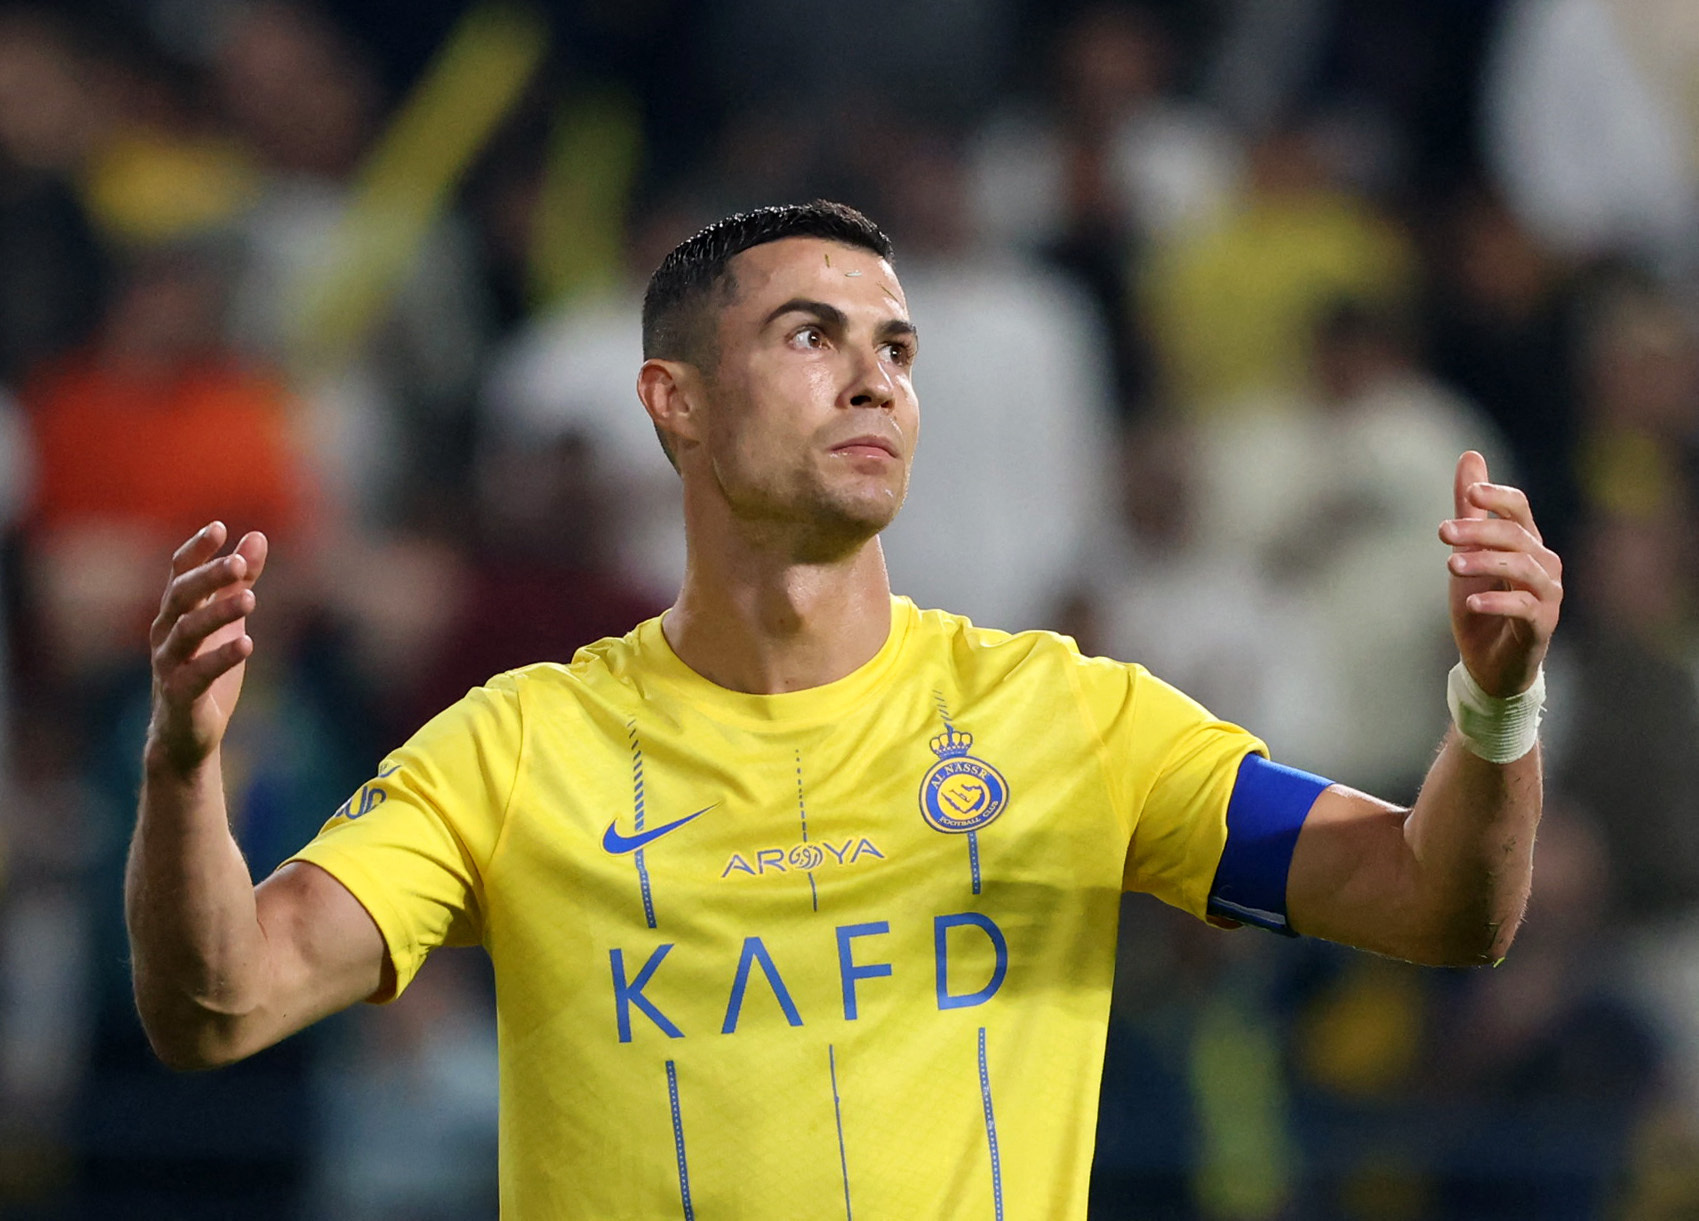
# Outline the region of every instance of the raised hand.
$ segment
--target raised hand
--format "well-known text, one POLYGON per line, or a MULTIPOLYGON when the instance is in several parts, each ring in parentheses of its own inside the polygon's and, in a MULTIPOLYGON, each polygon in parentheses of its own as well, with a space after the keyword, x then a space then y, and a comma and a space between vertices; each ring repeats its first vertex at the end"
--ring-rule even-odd
POLYGON ((217 555, 228 534, 221 522, 212 522, 183 544, 173 556, 169 581, 151 630, 153 701, 148 747, 170 766, 186 773, 201 764, 219 745, 239 696, 246 660, 253 651, 253 640, 245 633, 245 618, 256 607, 252 587, 264 569, 268 546, 265 536, 255 531, 245 535, 229 555, 217 555))
POLYGON ((1562 601, 1562 566, 1559 557, 1544 544, 1524 493, 1517 488, 1489 483, 1485 458, 1471 450, 1459 458, 1454 479, 1455 518, 1440 524, 1439 536, 1454 549, 1449 561, 1450 613, 1454 637, 1469 675, 1489 694, 1505 698, 1527 689, 1533 682, 1546 653, 1562 601))

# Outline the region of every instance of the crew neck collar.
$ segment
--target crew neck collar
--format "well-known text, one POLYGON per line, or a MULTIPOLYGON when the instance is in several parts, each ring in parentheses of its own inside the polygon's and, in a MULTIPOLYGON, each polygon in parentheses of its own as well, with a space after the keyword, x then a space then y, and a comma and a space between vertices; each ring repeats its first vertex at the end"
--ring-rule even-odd
POLYGON ((891 596, 891 628, 876 655, 847 675, 827 684, 788 692, 769 694, 739 692, 721 686, 695 672, 677 656, 662 629, 660 616, 640 624, 637 633, 638 651, 650 661, 653 675, 674 689, 694 707, 715 717, 771 726, 781 724, 800 726, 827 721, 848 713, 877 690, 891 672, 919 613, 907 597, 891 596))

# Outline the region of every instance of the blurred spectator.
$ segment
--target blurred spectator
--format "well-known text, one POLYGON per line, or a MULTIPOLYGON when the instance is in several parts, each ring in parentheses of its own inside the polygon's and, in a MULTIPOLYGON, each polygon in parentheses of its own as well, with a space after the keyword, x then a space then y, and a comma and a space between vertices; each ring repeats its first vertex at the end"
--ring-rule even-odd
POLYGON ((1699 696, 1690 667, 1693 620, 1693 545, 1691 511, 1685 503, 1648 516, 1604 515, 1590 523, 1571 563, 1572 612, 1558 672, 1565 680, 1561 714, 1554 728, 1553 767, 1561 788, 1597 822, 1615 864, 1610 905, 1614 920, 1631 928, 1683 916, 1699 902, 1699 782, 1688 765, 1688 751, 1699 738, 1699 696))
POLYGON ((99 125, 97 103, 83 62, 62 22, 49 13, 21 10, 0 15, 0 268, 0 383, 15 388, 28 368, 85 338, 99 313, 105 269, 101 248, 75 190, 74 177, 99 125))
POLYGON ((256 205, 242 218, 240 230, 246 255, 231 307, 231 326, 239 347, 291 370, 304 401, 309 449, 326 494, 362 523, 394 518, 405 488, 415 477, 456 477, 464 457, 465 418, 487 325, 469 237, 452 217, 429 228, 390 297, 385 285, 371 334, 324 333, 337 317, 335 293, 365 291, 341 278, 374 263, 360 244, 382 227, 354 223, 363 204, 354 177, 376 134, 381 99, 371 64, 332 21, 307 7, 269 0, 228 12, 213 68, 220 96, 237 132, 260 161, 263 176, 256 205))
POLYGON ((416 650, 404 659, 389 687, 399 695, 408 693, 406 724, 397 726, 398 739, 496 673, 538 662, 569 663, 577 649, 606 636, 623 636, 641 621, 660 613, 671 599, 636 588, 621 572, 621 541, 616 524, 623 485, 600 467, 596 446, 583 434, 564 430, 545 443, 530 438, 498 441, 486 446, 478 458, 469 552, 457 571, 453 597, 438 588, 429 594, 450 609, 424 661, 416 650))
POLYGON ((1614 955, 1621 938, 1611 893, 1614 863, 1608 844, 1592 823, 1558 797, 1542 819, 1538 849, 1540 879, 1512 958, 1492 974, 1465 974, 1456 979, 1437 1018, 1433 1072, 1425 1087, 1435 1095, 1498 1106, 1535 1100, 1572 1102, 1610 1112, 1619 1124, 1657 1084, 1661 1052, 1654 1023, 1624 992, 1614 955))
POLYGON ((639 229, 630 249, 625 282, 612 291, 576 296, 537 318, 499 351, 491 363, 482 401, 484 445, 500 454, 516 455, 528 446, 551 453, 564 443, 594 454, 609 488, 623 489, 599 507, 606 517, 607 565, 651 597, 670 599, 682 582, 684 563, 682 492, 678 477, 661 449, 653 427, 635 392, 636 372, 642 362, 641 308, 644 283, 662 256, 691 232, 692 221, 670 210, 658 210, 639 229))
POLYGON ((1302 1169, 1283 1049, 1288 1037, 1281 993, 1303 945, 1212 928, 1141 894, 1123 896, 1116 980, 1106 1054, 1106 1093, 1101 1107, 1090 1216, 1103 1219, 1194 1218, 1247 1219, 1311 1214, 1303 1210, 1298 1178, 1302 1169))
POLYGON ((38 701, 7 737, 7 756, 15 754, 16 768, 9 766, 0 813, 0 1214, 32 1216, 29 1208, 60 1196, 71 1184, 77 1160, 73 1107, 83 1086, 95 1022, 89 967, 97 920, 87 900, 88 874, 99 845, 88 784, 76 768, 77 757, 66 725, 38 701))
POLYGON ((1041 104, 996 112, 974 142, 972 190, 976 221, 990 241, 1025 252, 1042 254, 1078 278, 1095 299, 1115 339, 1120 402, 1124 408, 1146 395, 1148 375, 1131 316, 1129 271, 1144 248, 1214 222, 1237 192, 1241 153, 1229 134, 1211 112, 1174 96, 1176 46, 1153 11, 1135 6, 1096 4, 1080 11, 1061 30, 1053 53, 1052 82, 1041 104))
MULTIPOLYGON (((1560 790, 1574 800, 1598 828, 1613 865, 1608 910, 1624 939, 1619 968, 1639 999, 1658 1016, 1670 1039, 1669 1093, 1690 1149, 1695 1147, 1699 1106, 1699 833, 1693 818, 1699 795, 1690 764, 1693 742, 1699 739, 1699 696, 1691 666, 1693 631, 1693 535, 1691 499, 1685 496, 1655 513, 1601 515, 1587 527, 1570 569, 1574 607, 1563 650, 1554 660, 1554 698, 1563 714, 1552 729, 1552 769, 1560 790)), ((1687 1198, 1699 1189, 1699 1183, 1687 1176, 1687 1198)))
POLYGON ((255 159, 200 101, 200 82, 183 69, 133 45, 119 51, 108 48, 95 76, 109 109, 109 122, 83 167, 81 177, 83 198, 108 241, 122 248, 172 242, 227 230, 256 202, 259 185, 255 159))
POLYGON ((922 339, 914 376, 921 406, 922 434, 904 507, 882 539, 893 588, 925 606, 943 606, 986 627, 1013 630, 1053 625, 1061 593, 1072 586, 1086 561, 1086 545, 1107 496, 1112 391, 1108 344, 1088 302, 1064 282, 1028 263, 983 249, 972 232, 963 162, 950 142, 936 134, 890 135, 869 143, 880 148, 886 204, 879 214, 898 247, 897 273, 922 339))
POLYGON ((1542 251, 1503 203, 1489 191, 1473 186, 1456 192, 1429 236, 1429 285, 1424 322, 1435 372, 1482 407, 1504 435, 1547 542, 1561 554, 1572 536, 1580 504, 1575 459, 1578 432, 1574 345, 1578 329, 1573 281, 1556 259, 1542 251))
POLYGON ((1114 508, 1099 524, 1080 596, 1088 600, 1089 626, 1075 627, 1083 650, 1138 662, 1198 700, 1218 716, 1279 739, 1290 709, 1303 706, 1315 643, 1301 646, 1305 625, 1273 573, 1250 548, 1207 548, 1198 534, 1202 515, 1197 428, 1182 420, 1153 420, 1131 427, 1122 441, 1114 508))
POLYGON ((438 953, 399 1000, 378 1010, 363 1007, 341 1020, 345 1035, 314 1081, 324 1119, 316 1147, 312 1214, 349 1221, 492 1221, 497 1216, 496 1133, 498 1113, 496 1033, 487 975, 464 951, 438 953))
POLYGON ((1699 10, 1681 0, 1518 0, 1508 6, 1497 40, 1486 91, 1485 142, 1488 159, 1512 208, 1550 250, 1570 257, 1595 258, 1620 253, 1648 260, 1666 274, 1688 273, 1699 267, 1694 236, 1699 230, 1699 124, 1692 91, 1695 63, 1699 61, 1699 10))
POLYGON ((180 240, 225 226, 252 202, 254 183, 252 162, 197 101, 190 77, 147 44, 115 12, 74 22, 58 10, 25 6, 0 18, 0 111, 16 111, 0 121, 0 139, 19 167, 73 186, 104 241, 121 246, 180 240))
POLYGON ((1150 267, 1142 290, 1171 402, 1202 417, 1247 406, 1254 391, 1287 391, 1304 384, 1311 331, 1323 306, 1344 295, 1386 306, 1408 302, 1414 287, 1414 254, 1403 231, 1362 200, 1335 188, 1323 167, 1311 132, 1287 129, 1262 141, 1252 153, 1249 197, 1217 224, 1193 231, 1158 256, 1150 267))
POLYGON ((1578 473, 1588 505, 1606 513, 1643 517, 1685 507, 1686 486, 1699 469, 1699 329, 1692 314, 1653 286, 1630 283, 1607 285, 1593 301, 1587 331, 1580 341, 1580 388, 1584 396, 1578 473))
POLYGON ((1556 798, 1548 802, 1537 849, 1539 880, 1512 957, 1494 972, 1462 975, 1441 984, 1424 1092, 1450 1105, 1464 1104, 1500 1130, 1517 1132, 1515 1155, 1490 1165, 1469 1166, 1459 1158, 1444 1173, 1438 1201, 1449 1215, 1496 1217, 1605 1215, 1639 1136, 1640 1118, 1663 1084, 1665 1048, 1656 1016, 1624 981, 1618 962, 1621 933, 1611 922, 1609 849, 1592 825, 1556 798))
POLYGON ((1213 51, 1203 83, 1203 94, 1244 132, 1257 136, 1277 129, 1297 114, 1317 114, 1334 134, 1347 180, 1379 197, 1422 196, 1468 169, 1474 152, 1480 70, 1499 5, 1469 0, 1386 0, 1369 6, 1342 0, 1231 0, 1217 7, 1213 51))
POLYGON ((23 397, 40 463, 39 485, 27 531, 37 601, 35 622, 62 676, 87 676, 115 662, 132 662, 159 600, 164 559, 196 528, 217 517, 238 530, 261 528, 299 545, 309 530, 309 485, 293 441, 289 399, 274 375, 242 363, 216 341, 224 284, 218 261, 202 249, 174 249, 141 256, 133 263, 92 344, 44 367, 29 381, 23 397))
POLYGON ((1687 745, 1699 739, 1699 694, 1691 664, 1695 635, 1694 458, 1699 429, 1699 336, 1689 315, 1651 286, 1620 283, 1606 287, 1594 300, 1580 351, 1583 435, 1576 461, 1589 515, 1572 556, 1573 613, 1560 672, 1576 686, 1559 721, 1555 757, 1563 788, 1596 817, 1619 866, 1613 898, 1615 917, 1636 927, 1683 919, 1699 902, 1699 833, 1691 816, 1699 791, 1684 761, 1687 745))
POLYGON ((707 7, 697 53, 725 108, 794 110, 815 117, 827 131, 864 111, 870 99, 893 113, 960 121, 977 112, 992 98, 1014 53, 1017 13, 1015 0, 940 0, 926 5, 897 0, 871 0, 855 5, 817 7, 801 22, 788 0, 723 0, 707 7))
POLYGON ((1312 331, 1309 384, 1297 394, 1255 396, 1205 422, 1200 433, 1200 542, 1213 556, 1245 554, 1279 586, 1293 613, 1266 626, 1272 634, 1285 623, 1299 626, 1284 648, 1307 661, 1290 703, 1257 728, 1288 762, 1392 798, 1410 798, 1445 724, 1441 678, 1453 658, 1438 524, 1452 515, 1454 467, 1465 448, 1486 452, 1492 470, 1508 478, 1492 428, 1476 411, 1415 363, 1401 316, 1381 306, 1341 300, 1326 311, 1312 331))

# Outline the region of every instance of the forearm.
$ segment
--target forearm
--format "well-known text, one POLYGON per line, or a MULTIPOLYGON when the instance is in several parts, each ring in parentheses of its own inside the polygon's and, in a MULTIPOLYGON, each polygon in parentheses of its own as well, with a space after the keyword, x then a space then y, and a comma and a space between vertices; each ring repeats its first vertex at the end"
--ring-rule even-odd
POLYGON ((1509 764, 1491 764, 1470 751, 1453 728, 1429 771, 1419 796, 1404 824, 1404 837, 1409 849, 1412 884, 1426 958, 1453 964, 1496 962, 1506 954, 1520 922, 1530 892, 1534 838, 1543 800, 1539 747, 1509 764))
POLYGON ((176 766, 151 742, 145 756, 141 802, 126 873, 126 908, 138 1008, 151 1041, 162 1058, 175 1066, 190 1067, 219 1062, 241 1017, 262 1004, 269 977, 266 940, 257 915, 252 877, 229 828, 217 752, 190 769, 176 766))
POLYGON ((1472 450, 1460 457, 1454 480, 1455 518, 1442 523, 1439 536, 1454 549, 1448 561, 1452 627, 1462 660, 1448 678, 1447 699, 1454 721, 1413 808, 1406 810, 1336 784, 1317 796, 1298 835, 1288 872, 1287 903, 1291 926, 1297 931, 1431 965, 1471 965, 1499 961, 1509 948, 1529 897, 1534 837, 1543 799, 1537 732, 1544 691, 1541 668, 1562 599, 1561 560, 1542 543, 1522 492, 1486 482, 1486 462, 1472 450))

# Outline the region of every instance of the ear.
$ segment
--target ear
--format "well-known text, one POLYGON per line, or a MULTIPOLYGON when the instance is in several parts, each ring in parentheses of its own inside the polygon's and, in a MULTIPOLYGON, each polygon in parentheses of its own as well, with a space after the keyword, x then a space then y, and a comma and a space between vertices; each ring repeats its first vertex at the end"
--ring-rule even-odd
POLYGON ((698 409, 703 400, 700 375, 693 365, 683 362, 652 358, 645 361, 639 370, 636 387, 638 396, 655 427, 671 438, 675 455, 685 442, 699 442, 702 425, 698 409))

